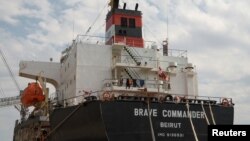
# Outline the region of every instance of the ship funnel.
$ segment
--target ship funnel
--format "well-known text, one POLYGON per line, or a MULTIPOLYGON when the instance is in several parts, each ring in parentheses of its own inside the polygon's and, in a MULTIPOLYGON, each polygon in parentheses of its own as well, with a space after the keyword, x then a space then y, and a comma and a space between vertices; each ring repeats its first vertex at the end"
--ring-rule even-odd
POLYGON ((126 3, 124 3, 123 8, 125 11, 126 7, 126 3))
POLYGON ((142 48, 144 47, 144 43, 142 35, 142 15, 141 11, 138 11, 138 3, 136 3, 135 8, 135 10, 126 9, 127 7, 127 2, 123 2, 122 7, 118 8, 119 6, 119 0, 110 0, 109 6, 110 4, 111 8, 106 17, 106 32, 105 37, 106 35, 106 39, 105 41, 107 45, 112 45, 115 43, 124 44, 129 46, 130 47, 137 47, 142 48))
POLYGON ((136 2, 135 11, 139 10, 138 9, 139 4, 137 3, 136 2))

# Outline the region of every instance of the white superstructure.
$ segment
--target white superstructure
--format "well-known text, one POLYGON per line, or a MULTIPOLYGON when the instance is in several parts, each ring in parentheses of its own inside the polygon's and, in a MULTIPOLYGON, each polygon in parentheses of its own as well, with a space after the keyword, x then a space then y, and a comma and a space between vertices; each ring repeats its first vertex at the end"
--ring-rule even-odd
POLYGON ((42 76, 46 78, 47 81, 55 86, 59 103, 68 105, 80 103, 82 99, 76 97, 91 93, 101 98, 103 91, 113 91, 116 95, 128 93, 131 94, 139 92, 146 87, 148 93, 159 94, 163 95, 168 94, 187 95, 198 96, 197 79, 197 73, 196 73, 193 65, 189 63, 186 55, 186 51, 173 50, 169 50, 168 56, 163 56, 163 53, 154 47, 152 48, 144 48, 130 47, 122 43, 118 43, 111 45, 90 44, 74 41, 71 46, 63 51, 61 61, 57 63, 51 62, 22 61, 20 64, 20 76, 31 78, 35 79, 38 74, 42 74, 42 76), (126 88, 126 80, 129 79, 135 83, 131 84, 130 88, 126 88), (166 75, 167 79, 162 79, 158 76, 161 71, 166 75))

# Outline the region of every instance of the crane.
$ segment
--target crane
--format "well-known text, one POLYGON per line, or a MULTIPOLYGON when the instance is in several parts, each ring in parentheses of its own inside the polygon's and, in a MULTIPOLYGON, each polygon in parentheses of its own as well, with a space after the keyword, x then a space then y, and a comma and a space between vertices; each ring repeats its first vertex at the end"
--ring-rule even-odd
MULTIPOLYGON (((20 100, 19 96, 15 96, 13 97, 1 98, 0 101, 0 107, 13 106, 13 104, 15 108, 16 108, 20 113, 22 109, 20 105, 20 100)), ((3 62, 7 68, 10 75, 18 91, 20 91, 21 90, 19 85, 16 79, 15 80, 15 76, 13 72, 6 59, 4 52, 0 49, 0 55, 3 61, 3 62)))
POLYGON ((3 97, 4 98, 0 98, 0 108, 3 107, 9 106, 16 105, 20 104, 20 99, 19 101, 20 97, 19 96, 7 97, 6 96, 3 89, 2 88, 0 84, 0 93, 3 97))
POLYGON ((20 97, 21 96, 14 96, 12 97, 0 98, 0 108, 3 107, 11 106, 16 105, 17 105, 21 104, 20 97))
MULTIPOLYGON (((47 115, 48 113, 48 89, 46 88, 46 84, 44 80, 41 75, 42 72, 41 72, 37 75, 36 82, 32 84, 38 85, 36 89, 32 88, 30 90, 30 85, 22 92, 13 72, 7 61, 3 51, 2 51, 0 47, 0 55, 4 63, 7 68, 10 75, 18 91, 20 91, 20 95, 16 96, 0 98, 0 108, 3 107, 13 106, 19 111, 21 116, 21 120, 24 120, 27 115, 28 110, 27 109, 28 107, 23 103, 26 97, 26 101, 27 99, 32 101, 31 107, 32 106, 35 106, 35 110, 33 112, 38 109, 40 109, 44 111, 44 115, 47 115), (44 100, 43 100, 39 102, 35 102, 31 100, 35 100, 32 98, 37 98, 36 95, 37 88, 39 89, 41 88, 42 94, 40 95, 44 96, 44 100)), ((1 93, 4 95, 3 89, 0 86, 1 90, 1 93)), ((28 83, 31 84, 33 83, 28 83)))

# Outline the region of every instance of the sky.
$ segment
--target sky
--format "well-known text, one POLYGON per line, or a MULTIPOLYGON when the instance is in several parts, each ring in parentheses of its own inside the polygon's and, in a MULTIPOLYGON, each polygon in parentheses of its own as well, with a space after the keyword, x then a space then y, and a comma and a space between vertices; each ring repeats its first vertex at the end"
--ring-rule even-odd
MULTIPOLYGON (((139 9, 143 14, 143 34, 146 41, 155 41, 160 42, 168 37, 169 41, 169 48, 176 49, 188 50, 188 59, 197 67, 199 86, 199 95, 208 96, 231 97, 235 105, 235 124, 250 124, 250 89, 249 85, 250 81, 250 21, 250 0, 146 0, 121 0, 121 7, 123 2, 127 2, 127 8, 134 9, 135 3, 139 2, 139 9)), ((105 36, 105 16, 108 9, 107 4, 107 0, 24 0, 0 0, 0 48, 4 53, 9 64, 21 88, 24 89, 30 80, 24 78, 18 77, 19 63, 20 60, 48 61, 51 57, 55 61, 59 61, 61 53, 72 41, 79 34, 85 34, 91 25, 91 29, 88 35, 92 35, 105 36)), ((0 108, 0 138, 4 141, 12 141, 13 131, 16 119, 19 119, 19 112, 13 107, 0 108)), ((17 96, 19 92, 16 87, 9 74, 6 67, 0 59, 0 86, 1 90, 0 97, 17 96)))

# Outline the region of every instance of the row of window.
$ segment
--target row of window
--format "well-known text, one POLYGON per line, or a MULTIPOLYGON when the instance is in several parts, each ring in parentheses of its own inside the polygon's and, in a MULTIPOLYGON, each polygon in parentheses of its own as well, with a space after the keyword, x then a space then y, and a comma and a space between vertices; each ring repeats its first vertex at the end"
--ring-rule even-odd
MULTIPOLYGON (((66 72, 67 71, 67 67, 69 68, 70 67, 70 63, 68 62, 67 66, 65 65, 64 71, 66 72)), ((77 57, 75 52, 74 57, 75 59, 77 57)), ((66 62, 65 60, 65 62, 64 65, 66 62)), ((63 65, 62 64, 62 66, 63 66, 63 65)), ((62 76, 61 75, 61 77, 62 77, 62 76)))
POLYGON ((70 81, 66 83, 64 89, 62 89, 62 94, 64 94, 64 91, 65 93, 71 84, 72 86, 73 80, 75 83, 76 79, 76 77, 75 74, 72 82, 72 79, 68 80, 70 81))
POLYGON ((135 23, 135 19, 133 18, 129 18, 121 17, 121 25, 122 27, 126 27, 135 28, 136 27, 135 23))

